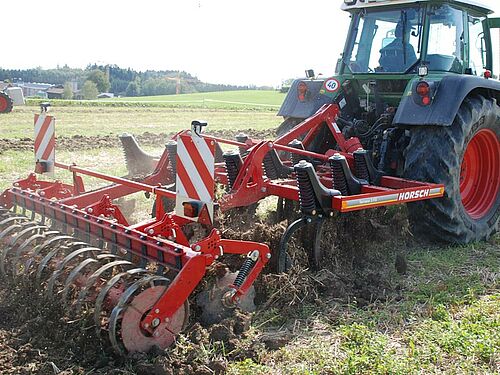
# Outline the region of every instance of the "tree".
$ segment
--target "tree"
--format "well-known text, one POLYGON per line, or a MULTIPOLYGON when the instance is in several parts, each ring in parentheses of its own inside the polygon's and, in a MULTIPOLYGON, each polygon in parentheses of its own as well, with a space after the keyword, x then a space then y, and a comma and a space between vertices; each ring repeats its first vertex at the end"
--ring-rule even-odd
POLYGON ((83 94, 84 99, 89 100, 96 99, 99 92, 98 91, 97 86, 93 81, 87 80, 84 84, 82 88, 82 96, 83 94))
POLYGON ((127 97, 128 96, 132 97, 139 96, 140 94, 140 87, 138 82, 137 81, 133 81, 128 84, 128 85, 125 92, 127 97))
POLYGON ((88 74, 87 79, 95 83, 99 92, 108 92, 110 87, 109 77, 99 69, 95 69, 88 74))
POLYGON ((70 82, 66 82, 64 85, 63 99, 65 99, 69 100, 73 99, 73 87, 71 83, 70 82))

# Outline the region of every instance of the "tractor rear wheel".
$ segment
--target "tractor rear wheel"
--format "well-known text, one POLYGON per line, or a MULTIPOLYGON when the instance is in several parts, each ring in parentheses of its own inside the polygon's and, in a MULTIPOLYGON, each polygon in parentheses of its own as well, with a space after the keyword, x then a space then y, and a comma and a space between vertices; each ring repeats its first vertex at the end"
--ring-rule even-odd
POLYGON ((10 113, 12 110, 13 106, 13 102, 11 98, 4 92, 0 92, 0 113, 10 113))
POLYGON ((500 108, 495 100, 485 98, 478 95, 473 95, 464 100, 451 127, 419 127, 412 130, 411 140, 405 152, 405 177, 411 179, 445 184, 445 194, 443 198, 408 204, 410 221, 416 233, 436 240, 462 244, 487 239, 498 230, 500 214, 500 108))

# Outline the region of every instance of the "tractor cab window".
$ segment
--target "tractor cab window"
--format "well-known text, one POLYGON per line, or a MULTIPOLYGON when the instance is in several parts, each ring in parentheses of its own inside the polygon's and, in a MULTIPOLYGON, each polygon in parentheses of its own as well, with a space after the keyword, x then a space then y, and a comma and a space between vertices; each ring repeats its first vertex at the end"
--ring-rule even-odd
POLYGON ((429 31, 428 48, 426 60, 430 70, 439 71, 447 71, 451 72, 462 73, 464 68, 464 62, 465 40, 464 35, 463 12, 453 8, 448 5, 442 5, 438 7, 432 7, 429 12, 429 18, 430 24, 429 31))
POLYGON ((480 76, 483 74, 486 63, 486 50, 483 26, 483 22, 486 18, 478 18, 470 16, 468 17, 469 29, 469 66, 471 74, 480 76))
POLYGON ((420 7, 398 10, 382 11, 378 10, 362 12, 355 16, 352 27, 351 41, 347 46, 343 60, 350 71, 354 73, 404 73, 417 62, 420 56, 420 51, 419 47, 422 29, 422 11, 420 7))

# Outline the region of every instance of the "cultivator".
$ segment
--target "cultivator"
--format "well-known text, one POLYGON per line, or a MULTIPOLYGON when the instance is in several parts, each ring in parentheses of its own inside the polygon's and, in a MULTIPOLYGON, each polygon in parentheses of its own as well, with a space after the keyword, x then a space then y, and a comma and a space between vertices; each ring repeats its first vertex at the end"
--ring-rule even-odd
MULTIPOLYGON (((197 301, 206 322, 214 322, 223 317, 237 305, 254 309, 252 284, 272 256, 268 246, 253 242, 223 239, 214 225, 214 207, 223 210, 251 206, 267 196, 278 196, 278 207, 291 207, 298 200, 302 216, 288 227, 276 252, 278 271, 285 271, 291 266, 287 254, 288 243, 297 229, 314 226, 304 243, 312 269, 321 267, 321 242, 323 222, 336 211, 345 212, 443 196, 443 186, 384 176, 372 166, 370 157, 356 138, 344 139, 335 123, 338 107, 331 105, 324 107, 314 116, 300 124, 289 133, 273 142, 252 140, 241 134, 236 141, 212 137, 201 133, 206 123, 194 120, 191 130, 177 134, 159 158, 148 157, 130 136, 123 136, 128 166, 134 171, 148 172, 140 178, 126 179, 50 160, 55 169, 64 169, 72 174, 72 183, 39 180, 35 174, 16 182, 0 196, 0 272, 4 277, 28 279, 51 299, 63 302, 69 315, 92 314, 98 334, 118 353, 145 352, 154 347, 165 348, 173 343, 176 336, 187 324, 189 315, 189 297, 207 273, 207 269, 225 254, 245 255, 239 272, 220 271, 212 289, 198 293, 197 301), (156 198, 152 218, 131 225, 114 200, 140 191, 156 198), (88 176, 111 182, 108 186, 87 192, 82 176, 88 176), (216 182, 225 186, 225 192, 216 200, 216 182), (192 235, 201 227, 209 236, 192 235), (169 212, 169 201, 174 201, 175 209, 169 212), (228 145, 238 149, 221 152, 228 145)), ((43 160, 37 159, 37 171, 51 171, 43 160)))
MULTIPOLYGON (((299 124, 286 134, 273 141, 256 141, 243 134, 238 134, 236 141, 203 135, 205 139, 215 142, 220 155, 215 166, 216 181, 226 187, 218 202, 219 208, 223 211, 239 207, 250 207, 269 195, 278 197, 277 211, 280 218, 288 217, 294 206, 292 202, 298 202, 302 217, 291 223, 283 236, 277 254, 277 272, 286 271, 290 265, 287 253, 288 243, 296 232, 305 227, 309 227, 302 244, 308 255, 310 268, 317 269, 321 267, 323 223, 337 211, 342 213, 441 197, 444 193, 444 185, 426 183, 388 176, 375 168, 371 160, 371 154, 363 148, 357 137, 346 139, 335 122, 340 110, 336 104, 329 104, 324 106, 314 115, 299 124), (233 146, 230 150, 222 153, 222 147, 233 146)), ((128 168, 131 174, 142 166, 150 164, 160 168, 170 154, 175 154, 175 140, 179 133, 169 143, 161 159, 144 153, 130 134, 121 136, 128 168), (140 154, 140 163, 134 158, 140 154)), ((167 183, 175 183, 171 179, 167 183)))

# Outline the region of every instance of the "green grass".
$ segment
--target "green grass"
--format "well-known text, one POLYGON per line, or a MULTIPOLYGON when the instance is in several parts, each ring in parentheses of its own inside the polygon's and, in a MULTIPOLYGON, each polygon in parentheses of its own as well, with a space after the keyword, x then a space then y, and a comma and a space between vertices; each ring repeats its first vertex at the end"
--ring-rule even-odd
MULTIPOLYGON (((282 118, 276 116, 276 112, 266 111, 240 111, 186 108, 182 109, 155 107, 75 107, 59 106, 55 104, 50 112, 56 117, 56 136, 65 136, 84 135, 88 136, 103 135, 117 135, 126 132, 137 134, 141 134, 145 132, 158 133, 171 133, 190 128, 191 121, 195 119, 208 120, 209 128, 219 130, 228 129, 252 129, 259 130, 276 127, 281 123, 282 118)), ((33 115, 39 111, 33 106, 16 107, 11 114, 0 115, 0 138, 33 138, 33 115)))
MULTIPOLYGON (((195 109, 203 109, 244 110, 276 112, 281 105, 284 99, 286 94, 271 90, 243 90, 239 91, 228 91, 201 93, 139 97, 128 97, 107 99, 91 100, 49 100, 52 104, 60 107, 67 106, 100 107, 146 107, 175 108, 184 109, 188 108, 195 109)), ((44 99, 29 98, 28 104, 37 106, 40 102, 47 101, 44 99)))
MULTIPOLYGON (((298 309, 297 316, 288 316, 288 322, 300 320, 302 329, 294 333, 294 338, 284 347, 274 352, 262 351, 258 357, 230 364, 228 374, 431 374, 436 373, 459 374, 496 374, 500 372, 500 260, 499 251, 500 240, 498 236, 493 244, 483 243, 443 249, 416 249, 410 252, 410 270, 408 276, 391 275, 392 283, 401 283, 403 299, 375 302, 363 308, 334 301, 323 301, 323 307, 311 306, 315 314, 304 315, 298 309)), ((282 316, 277 321, 269 318, 270 311, 265 311, 266 319, 273 325, 286 326, 282 316)), ((270 329, 264 325, 261 329, 270 329)))
POLYGON ((279 107, 285 98, 285 94, 272 90, 243 90, 239 91, 228 91, 201 93, 170 95, 151 96, 141 97, 128 97, 108 99, 107 101, 151 102, 179 103, 186 104, 202 104, 209 106, 220 104, 233 104, 279 107))

